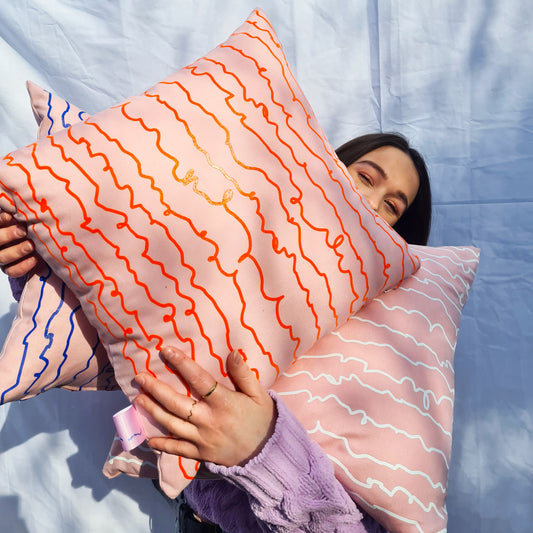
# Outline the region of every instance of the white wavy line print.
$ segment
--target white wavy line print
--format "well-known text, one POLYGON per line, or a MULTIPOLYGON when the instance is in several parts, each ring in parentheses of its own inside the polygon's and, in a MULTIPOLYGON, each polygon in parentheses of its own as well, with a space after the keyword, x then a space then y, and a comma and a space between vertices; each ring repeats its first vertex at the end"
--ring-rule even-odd
MULTIPOLYGON (((376 504, 372 504, 369 502, 358 493, 352 490, 346 489, 349 494, 353 495, 352 498, 357 504, 357 501, 361 501, 368 509, 372 509, 380 511, 384 514, 388 515, 393 518, 406 524, 412 525, 417 529, 419 533, 425 533, 422 528, 422 527, 418 521, 414 520, 398 514, 394 512, 389 509, 376 504)), ((444 529, 435 533, 446 533, 446 529, 444 529)))
POLYGON ((358 409, 354 410, 349 406, 340 401, 335 395, 331 394, 324 397, 317 396, 313 396, 309 390, 305 389, 300 390, 277 392, 281 396, 291 396, 301 394, 307 394, 309 398, 308 403, 316 400, 323 403, 330 399, 335 401, 352 415, 356 414, 361 415, 360 425, 365 425, 368 421, 375 427, 381 429, 390 429, 396 433, 404 436, 411 440, 418 440, 427 453, 436 453, 442 456, 444 460, 447 469, 449 469, 448 458, 444 451, 434 447, 428 447, 424 441, 421 435, 417 435, 411 434, 390 424, 379 424, 366 414, 364 410, 358 409))
MULTIPOLYGON (((431 333, 436 329, 440 329, 444 338, 451 349, 455 350, 456 343, 451 341, 444 326, 440 322, 434 323, 429 319, 427 315, 418 309, 409 309, 399 305, 389 306, 380 298, 374 298, 373 301, 377 302, 388 311, 394 312, 392 311, 398 310, 408 315, 417 315, 423 318, 427 322, 429 334, 431 333)), ((457 337, 458 329, 453 320, 448 316, 454 325, 455 333, 455 337, 457 337)), ((430 297, 420 292, 425 297, 431 299, 430 297)), ((417 290, 411 289, 415 292, 419 293, 417 290)))
MULTIPOLYGON (((339 331, 335 331, 331 334, 338 336, 343 342, 365 346, 374 346, 389 349, 398 356, 404 359, 414 367, 421 366, 425 368, 429 371, 434 371, 440 374, 447 386, 451 394, 454 395, 454 387, 450 385, 448 379, 440 368, 435 366, 430 365, 421 361, 411 359, 405 354, 401 352, 392 345, 388 343, 379 343, 372 341, 363 341, 356 339, 348 339, 342 336, 339 331)), ((441 362, 436 353, 429 345, 418 341, 411 335, 395 330, 384 324, 380 324, 360 317, 356 314, 348 320, 356 320, 364 323, 368 323, 378 328, 384 328, 405 338, 410 338, 416 345, 429 351, 434 357, 441 367, 447 367, 454 375, 453 363, 449 361, 441 362)))
POLYGON ((141 467, 147 465, 153 467, 156 471, 158 467, 154 464, 148 461, 141 461, 133 458, 129 459, 124 457, 118 456, 114 456, 110 454, 108 457, 107 461, 111 464, 113 464, 115 460, 124 462, 129 464, 133 463, 138 465, 141 467))
MULTIPOLYGON (((442 286, 442 285, 427 277, 425 278, 417 278, 416 281, 425 288, 422 290, 417 289, 414 287, 407 287, 400 285, 397 289, 397 291, 406 292, 414 292, 431 301, 440 303, 444 309, 450 321, 454 327, 458 328, 458 318, 460 318, 460 314, 463 306, 462 302, 458 304, 454 299, 447 295, 442 286), (455 309, 458 315, 456 319, 452 318, 448 310, 445 300, 455 309), (438 290, 442 297, 440 298, 427 294, 434 289, 438 290)), ((432 308, 431 313, 436 312, 432 308)), ((459 298, 460 302, 463 298, 459 298)), ((464 294, 460 296, 465 296, 464 294)))
POLYGON ((413 277, 420 280, 422 272, 427 272, 430 276, 439 278, 456 293, 461 304, 464 304, 463 300, 467 295, 471 285, 468 281, 469 277, 473 280, 476 268, 479 261, 479 254, 470 249, 461 249, 471 253, 473 259, 467 259, 459 256, 458 252, 452 249, 448 249, 446 254, 440 254, 436 253, 432 254, 425 251, 421 254, 423 256, 421 268, 413 277), (449 280, 436 272, 429 270, 426 263, 434 263, 438 267, 444 269, 448 274, 449 280), (460 269, 463 274, 452 274, 442 261, 443 259, 448 261, 460 269), (466 290, 464 291, 457 291, 451 280, 459 278, 466 290), (473 267, 467 266, 467 263, 473 263, 473 267), (452 260, 455 256, 456 261, 452 260))
MULTIPOLYGON (((445 514, 436 506, 434 502, 429 503, 429 505, 425 505, 418 497, 403 487, 399 486, 394 487, 392 490, 387 489, 381 481, 368 478, 366 483, 356 479, 351 474, 342 463, 341 463, 333 456, 328 455, 329 459, 340 467, 351 480, 356 484, 364 488, 370 489, 375 485, 390 498, 393 498, 399 491, 408 497, 410 503, 416 503, 418 507, 426 513, 434 513, 442 519, 445 520, 446 518, 445 514)), ((396 517, 402 519, 403 518, 408 522, 415 524, 419 527, 418 522, 407 519, 404 517, 396 517)), ((379 508, 383 511, 391 516, 395 516, 395 514, 388 510, 379 508)), ((352 492, 359 497, 359 494, 352 492)), ((372 505, 369 506, 376 508, 372 505)), ((362 500, 366 502, 362 497, 362 500)))
POLYGON ((460 299, 460 295, 468 291, 470 287, 470 283, 465 279, 469 273, 471 275, 467 277, 474 277, 474 273, 473 269, 469 269, 469 272, 463 277, 459 274, 452 274, 448 269, 442 262, 432 259, 426 259, 425 262, 424 271, 428 271, 432 277, 440 278, 444 284, 448 285, 458 296, 460 299), (440 274, 436 271, 427 269, 427 263, 433 263, 447 272, 448 278, 440 274), (454 279, 460 281, 464 288, 463 291, 456 289, 453 283, 454 279))
MULTIPOLYGON (((322 373, 315 375, 306 370, 304 370, 291 373, 284 373, 288 377, 296 377, 302 375, 306 375, 313 381, 318 381, 322 378, 324 378, 333 385, 339 385, 344 381, 348 382, 355 379, 363 388, 368 389, 377 394, 383 396, 387 395, 396 403, 407 407, 413 409, 418 412, 421 416, 429 418, 442 432, 451 438, 451 432, 447 430, 429 413, 423 411, 420 407, 405 400, 397 397, 389 389, 381 390, 376 388, 364 382, 355 374, 351 374, 348 376, 341 376, 337 377, 322 373)), ((427 411, 429 408, 429 400, 427 394, 424 394, 424 407, 427 411)), ((448 399, 453 408, 453 402, 451 398, 448 399)))
POLYGON ((440 481, 434 482, 427 473, 419 470, 411 470, 404 465, 400 464, 393 465, 393 464, 383 461, 369 454, 357 454, 352 451, 347 438, 324 429, 318 420, 314 429, 307 433, 312 434, 319 432, 333 439, 342 441, 346 450, 350 456, 356 459, 368 459, 375 463, 395 471, 401 470, 412 476, 419 476, 425 478, 432 488, 441 491, 443 495, 446 494, 446 488, 440 481))
MULTIPOLYGON (((428 344, 418 341, 414 336, 404 332, 396 330, 385 324, 375 322, 371 320, 360 317, 357 313, 348 319, 370 324, 381 329, 386 329, 390 332, 405 338, 411 339, 417 347, 425 348, 427 350, 433 355, 440 367, 445 367, 453 374, 455 374, 452 361, 447 360, 443 362, 440 360, 438 355, 428 344)), ((362 342, 355 339, 345 339, 339 334, 338 336, 345 342, 354 343, 364 345, 373 345, 381 347, 387 347, 414 366, 422 366, 430 370, 434 370, 440 373, 447 384, 450 392, 454 390, 449 384, 447 379, 439 368, 431 366, 420 361, 414 361, 404 354, 400 352, 390 344, 384 343, 377 343, 369 341, 365 342, 362 342)), ((333 332, 334 334, 338 334, 338 332, 333 332)))
MULTIPOLYGON (((448 401, 453 408, 454 400, 452 396, 442 395, 438 399, 433 389, 426 389, 417 386, 416 382, 411 377, 405 376, 400 379, 396 378, 384 371, 375 369, 368 369, 369 365, 368 361, 352 356, 347 357, 340 353, 332 353, 320 355, 302 355, 297 359, 327 359, 334 357, 341 359, 340 364, 347 363, 353 361, 364 364, 363 372, 366 374, 379 374, 399 385, 403 385, 406 381, 411 384, 413 392, 418 393, 422 393, 424 398, 423 403, 425 409, 428 410, 431 395, 435 404, 439 405, 444 401, 448 401)), ((353 376, 339 376, 338 378, 329 374, 321 373, 314 379, 310 373, 305 371, 299 371, 295 373, 290 373, 287 371, 281 374, 288 377, 293 377, 301 373, 307 373, 315 381, 322 376, 330 383, 338 385, 342 380, 348 380, 353 376)))
MULTIPOLYGON (((427 287, 428 292, 433 292, 436 290, 440 293, 442 297, 441 301, 443 306, 448 309, 446 302, 456 310, 457 314, 456 319, 451 321, 458 326, 458 324, 464 304, 468 295, 468 289, 461 292, 456 291, 454 287, 452 287, 457 297, 453 298, 445 289, 445 287, 441 280, 438 281, 432 278, 438 278, 435 274, 428 270, 429 275, 423 278, 416 278, 416 281, 421 285, 427 287)), ((403 290, 407 290, 407 287, 400 286, 399 289, 403 290)))
POLYGON ((424 267, 424 268, 429 274, 426 279, 431 279, 431 281, 444 295, 446 299, 452 303, 458 310, 462 310, 470 289, 470 284, 465 281, 463 284, 464 286, 462 290, 458 289, 454 284, 439 274, 424 267), (446 286, 453 294, 454 292, 458 306, 451 297, 446 294, 445 290, 446 286))
POLYGON ((480 251, 472 247, 453 246, 433 248, 417 245, 410 245, 422 258, 431 257, 442 259, 450 259, 455 256, 458 265, 462 267, 464 272, 463 263, 477 263, 480 256, 480 251), (464 254, 469 254, 472 258, 463 257, 464 254), (463 254, 461 256, 459 252, 463 254))

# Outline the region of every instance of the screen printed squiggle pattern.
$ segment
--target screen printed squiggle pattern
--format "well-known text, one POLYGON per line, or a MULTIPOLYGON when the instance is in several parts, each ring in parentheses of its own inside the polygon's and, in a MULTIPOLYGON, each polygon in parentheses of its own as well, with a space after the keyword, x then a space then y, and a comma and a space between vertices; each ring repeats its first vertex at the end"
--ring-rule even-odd
MULTIPOLYGON (((118 384, 131 400, 139 392, 132 384, 132 375, 145 369, 180 390, 184 386, 156 355, 163 344, 176 344, 221 380, 225 379, 224 360, 230 349, 240 350, 263 383, 267 386, 320 337, 339 326, 372 297, 396 285, 418 267, 418 259, 395 232, 362 201, 345 169, 341 166, 289 68, 273 29, 262 12, 257 11, 221 46, 140 95, 75 124, 70 105, 56 122, 67 128, 5 157, 0 172, 0 205, 28 224, 38 251, 74 293, 107 351, 118 384)), ((160 482, 169 495, 175 495, 195 473, 196 464, 162 455, 159 460, 160 482)), ((45 356, 50 365, 53 343, 45 356)))
POLYGON ((473 248, 416 248, 421 261, 421 268, 397 288, 377 297, 337 330, 324 337, 281 376, 274 386, 313 438, 334 462, 337 476, 357 504, 375 516, 389 531, 421 533, 445 530, 447 521, 445 499, 451 448, 454 396, 454 378, 453 361, 461 314, 478 265, 479 251, 473 248))

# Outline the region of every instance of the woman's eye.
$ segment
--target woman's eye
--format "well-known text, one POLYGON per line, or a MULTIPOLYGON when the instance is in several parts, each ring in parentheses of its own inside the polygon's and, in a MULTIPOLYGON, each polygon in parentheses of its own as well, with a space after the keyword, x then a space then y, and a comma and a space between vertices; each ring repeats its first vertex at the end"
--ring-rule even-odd
POLYGON ((388 202, 390 201, 386 202, 387 207, 391 213, 395 215, 395 216, 399 216, 398 210, 396 206, 393 202, 388 202))
POLYGON ((358 173, 360 180, 369 185, 373 184, 372 183, 370 179, 365 175, 361 173, 358 173))

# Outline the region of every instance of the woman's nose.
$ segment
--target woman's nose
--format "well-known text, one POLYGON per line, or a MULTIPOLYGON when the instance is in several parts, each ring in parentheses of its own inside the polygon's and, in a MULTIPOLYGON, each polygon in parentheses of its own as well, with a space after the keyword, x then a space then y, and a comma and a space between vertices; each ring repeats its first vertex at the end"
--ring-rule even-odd
POLYGON ((364 193, 365 198, 370 205, 373 210, 377 212, 378 211, 379 203, 378 199, 375 194, 370 193, 366 193, 365 195, 364 193))

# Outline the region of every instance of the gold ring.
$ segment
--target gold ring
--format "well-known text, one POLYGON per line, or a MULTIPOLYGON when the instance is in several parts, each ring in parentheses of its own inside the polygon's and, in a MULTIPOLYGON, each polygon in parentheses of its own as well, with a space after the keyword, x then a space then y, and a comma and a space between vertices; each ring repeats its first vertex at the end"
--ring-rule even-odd
POLYGON ((193 402, 190 408, 189 413, 186 419, 186 421, 189 421, 192 416, 193 412, 193 410, 195 406, 198 402, 197 400, 193 400, 193 402))
POLYGON ((218 383, 216 380, 214 384, 211 388, 206 394, 202 395, 202 399, 204 399, 211 395, 215 390, 217 387, 218 383))

